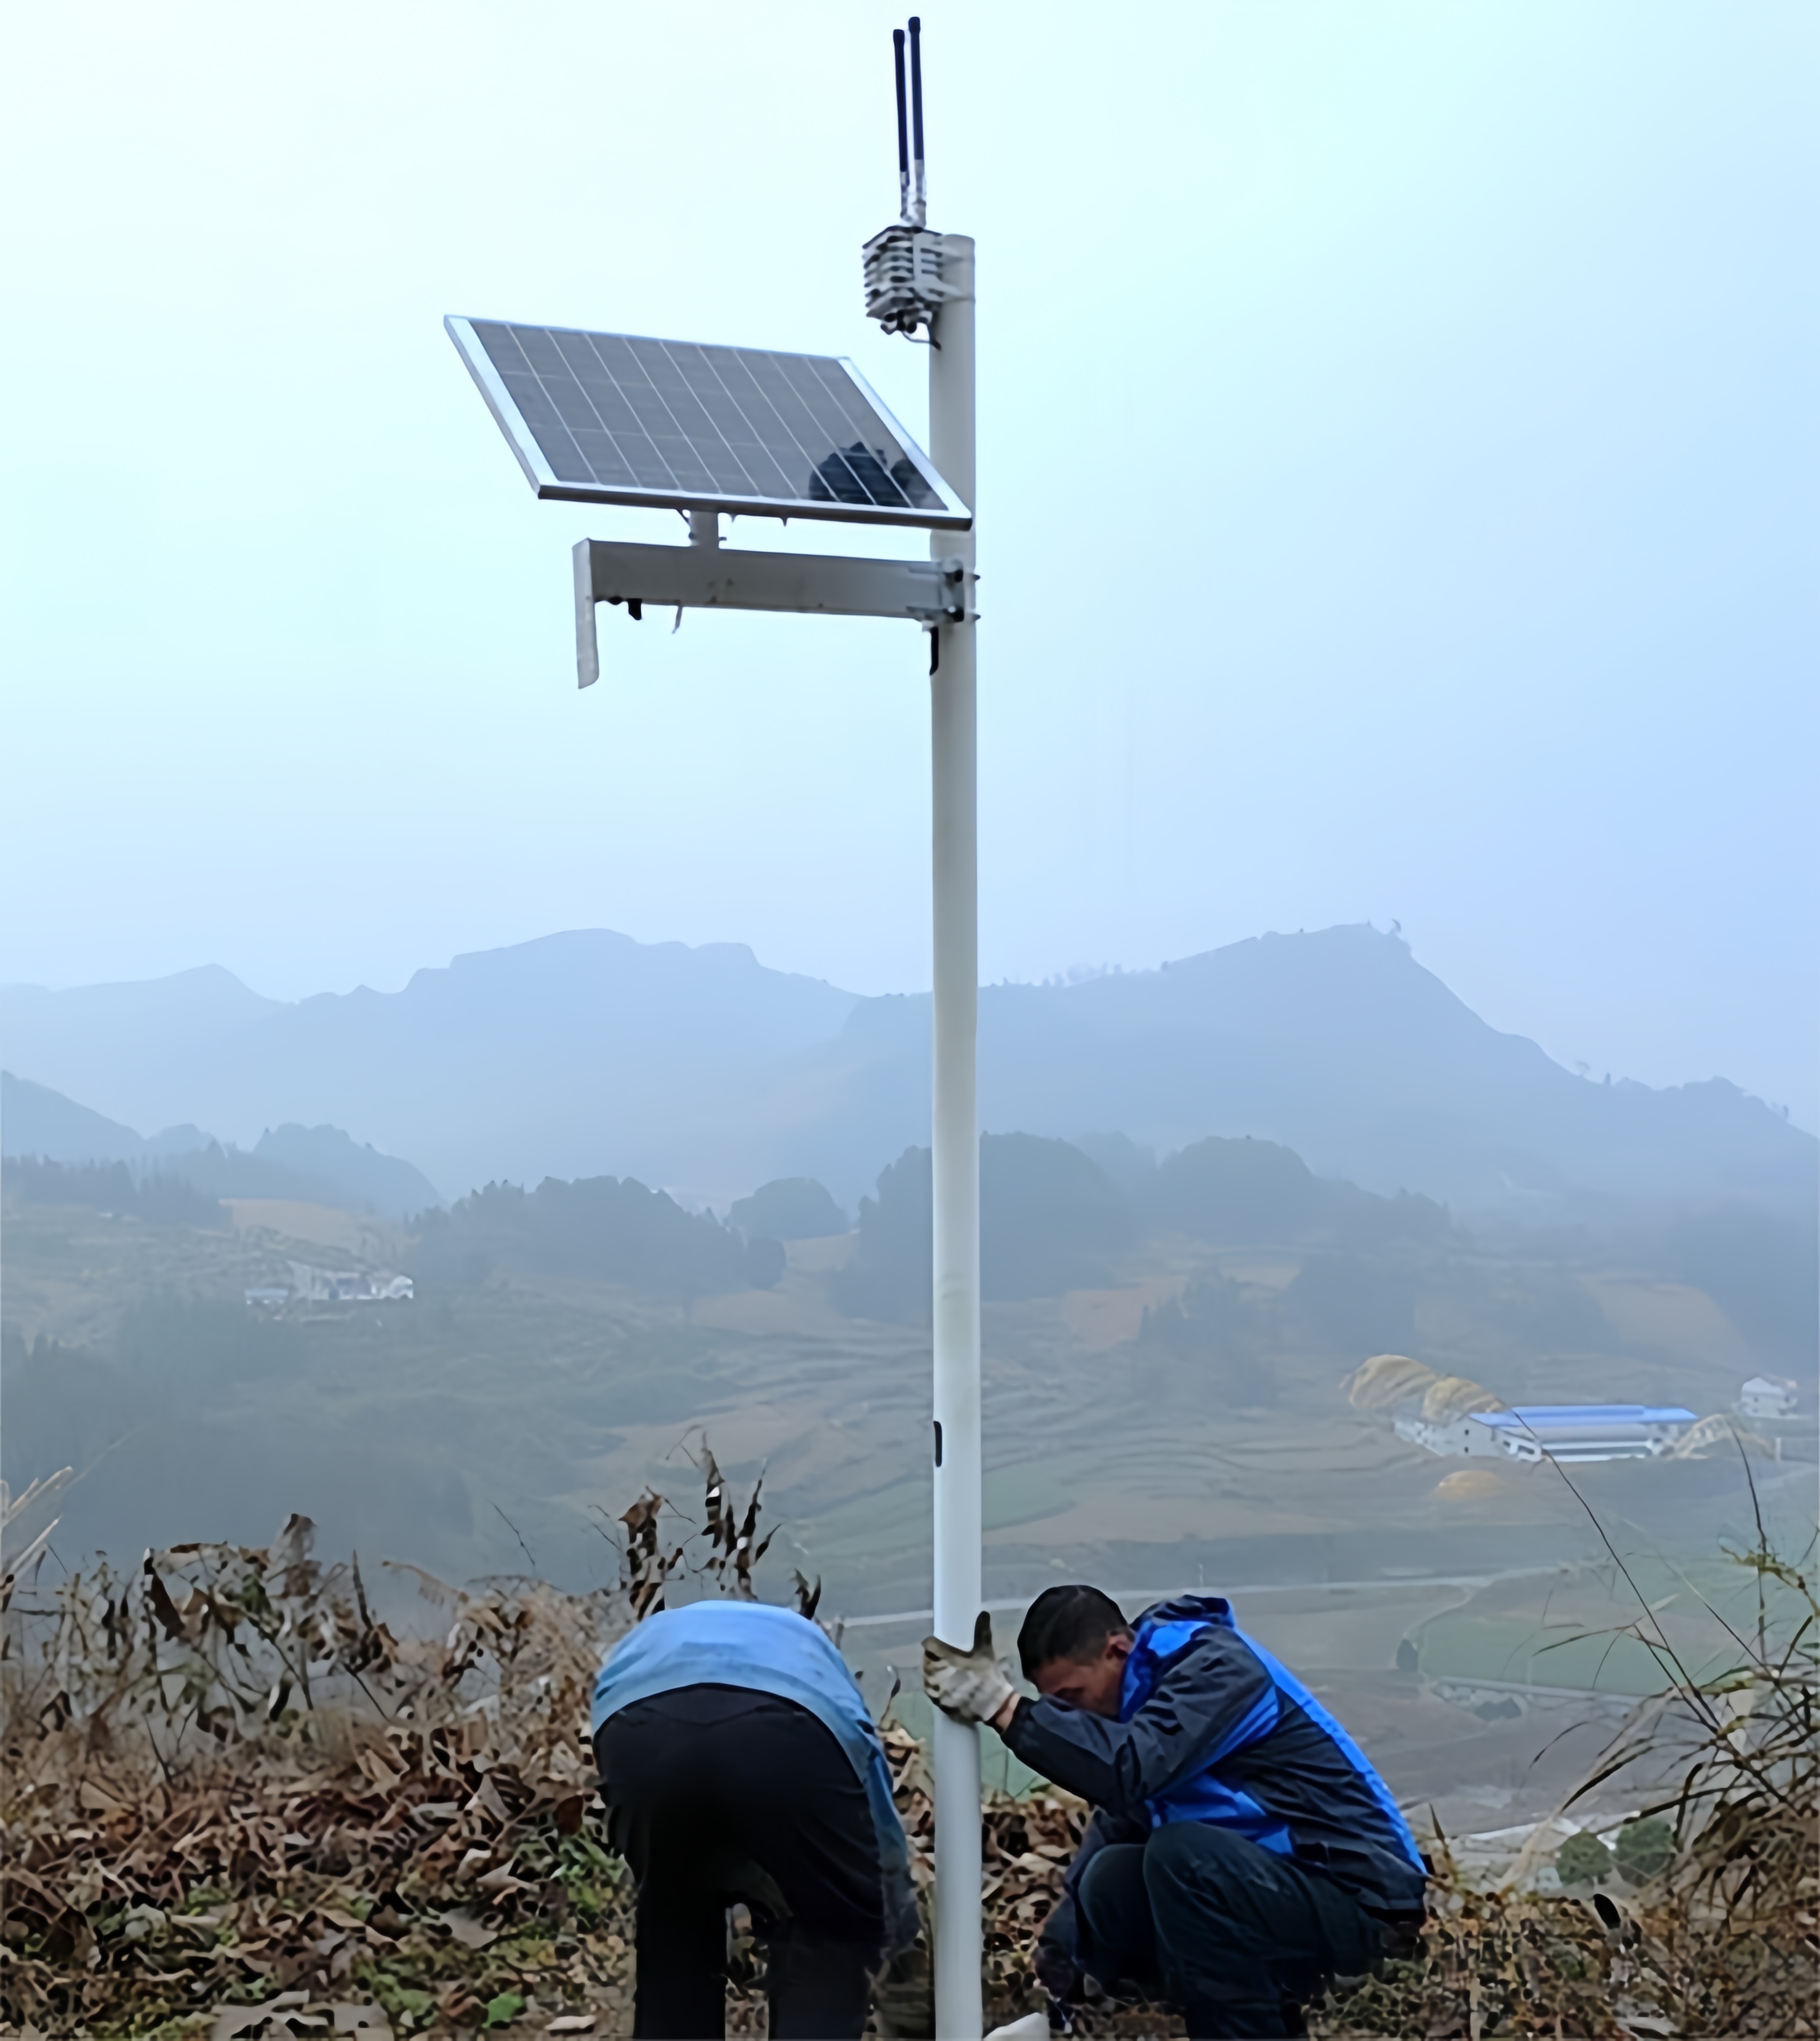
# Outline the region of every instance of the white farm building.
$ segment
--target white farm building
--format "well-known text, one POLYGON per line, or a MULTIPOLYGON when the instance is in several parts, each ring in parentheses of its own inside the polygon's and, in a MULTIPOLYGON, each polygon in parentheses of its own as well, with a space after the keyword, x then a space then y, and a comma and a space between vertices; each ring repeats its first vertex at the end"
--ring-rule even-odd
POLYGON ((1739 1413, 1746 1418, 1777 1420, 1795 1416, 1799 1402, 1798 1384, 1793 1380, 1780 1376, 1758 1375, 1743 1383, 1737 1405, 1739 1413))
POLYGON ((1614 1404, 1528 1406, 1479 1411, 1437 1421, 1417 1416, 1400 1416, 1393 1421, 1398 1435, 1444 1455, 1539 1462, 1545 1456, 1562 1463, 1662 1457, 1696 1422, 1694 1413, 1683 1407, 1614 1404))

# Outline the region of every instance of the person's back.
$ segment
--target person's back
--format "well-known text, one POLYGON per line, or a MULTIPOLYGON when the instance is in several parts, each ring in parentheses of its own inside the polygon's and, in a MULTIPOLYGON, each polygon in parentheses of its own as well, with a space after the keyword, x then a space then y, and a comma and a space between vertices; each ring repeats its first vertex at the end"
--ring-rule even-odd
POLYGON ((651 1615, 614 1646, 595 1684, 593 1738, 614 1845, 630 1864, 639 1888, 636 2036, 697 2038, 723 2031, 725 1907, 743 1900, 770 1947, 771 2034, 779 2039, 859 2035, 866 2018, 868 1972, 916 1931, 906 1842, 894 1809, 883 1753, 861 1695, 833 1644, 817 1626, 790 1611, 755 1603, 712 1600, 651 1615))

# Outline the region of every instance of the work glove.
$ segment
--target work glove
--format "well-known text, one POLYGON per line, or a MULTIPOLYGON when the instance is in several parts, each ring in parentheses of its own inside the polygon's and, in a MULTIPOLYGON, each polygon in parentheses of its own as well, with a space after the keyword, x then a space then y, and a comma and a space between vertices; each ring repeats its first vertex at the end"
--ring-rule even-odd
POLYGON ((989 1615, 982 1611, 978 1616, 971 1650, 948 1645, 932 1635, 923 1641, 923 1682, 925 1692, 948 1715, 966 1723, 988 1722, 1016 1691, 999 1668, 995 1658, 989 1615))

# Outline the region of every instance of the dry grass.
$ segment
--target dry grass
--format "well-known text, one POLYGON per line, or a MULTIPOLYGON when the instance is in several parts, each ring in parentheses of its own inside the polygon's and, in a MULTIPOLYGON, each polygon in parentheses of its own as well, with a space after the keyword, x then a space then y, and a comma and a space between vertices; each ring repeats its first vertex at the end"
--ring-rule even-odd
POLYGON ((599 1644, 622 1614, 624 1597, 568 1598, 536 1581, 496 1582, 467 1592, 422 1580, 448 1626, 439 1638, 399 1639, 371 1616, 358 1570, 316 1566, 305 1520, 293 1519, 269 1551, 204 1546, 150 1554, 136 1578, 98 1567, 38 1602, 16 1594, 8 1611, 0 2016, 54 2033, 177 2031, 214 2006, 298 1991, 375 2003, 403 2024, 477 2025, 534 1974, 547 2001, 624 1982, 624 1948, 613 1946, 619 1879, 589 1812, 593 1775, 581 1730, 599 1644))
MULTIPOLYGON (((601 2036, 630 2031, 630 1892, 606 1841, 585 1733, 589 1688, 602 1648, 687 1574, 691 1591, 750 1595, 759 1497, 737 1508, 704 1448, 703 1519, 691 1527, 647 1495, 621 1517, 622 1578, 611 1592, 566 1597, 535 1579, 494 1579, 464 1590, 413 1574, 436 1616, 436 1635, 399 1638, 373 1616, 358 1566, 319 1565, 307 1520, 293 1518, 269 1549, 194 1545, 152 1553, 132 1575, 101 1565, 52 1590, 9 1576, 5 1586, 0 1802, 0 2022, 49 2035, 241 2033, 502 2029, 589 2016, 601 2036)), ((1654 1884, 1627 1901, 1471 1892, 1442 1864, 1434 1917, 1417 1951, 1313 2012, 1316 2033, 1336 2035, 1812 2035, 1815 1945, 1814 1600, 1807 1579, 1759 1546, 1760 1619, 1727 1680, 1704 1686, 1676 1677, 1607 1756, 1606 1772, 1681 1741, 1677 1787, 1662 1802, 1677 1827, 1678 1854, 1654 1884)), ((1086 1814, 1069 1796, 1051 1791, 986 1810, 988 2002, 999 2020, 1040 2005, 1030 1955, 1086 1814)), ((920 1878, 928 1883, 930 1809, 918 1745, 888 1724, 884 1734, 920 1878)), ((1162 2013, 1097 2002, 1077 2015, 1082 2036, 1179 2032, 1162 2013)), ((927 1997, 911 1963, 886 2010, 897 2032, 918 2031, 927 1997)), ((742 1963, 730 1995, 732 2031, 762 2031, 757 1975, 742 1963)))

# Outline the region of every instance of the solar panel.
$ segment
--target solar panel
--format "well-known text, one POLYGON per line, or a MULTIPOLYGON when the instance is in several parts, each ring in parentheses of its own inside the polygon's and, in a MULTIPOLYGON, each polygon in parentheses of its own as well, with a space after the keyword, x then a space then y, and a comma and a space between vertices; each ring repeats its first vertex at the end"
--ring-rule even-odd
POLYGON ((971 526, 971 513, 845 358, 679 342, 640 337, 451 317, 445 323, 540 498, 960 529, 971 526))

